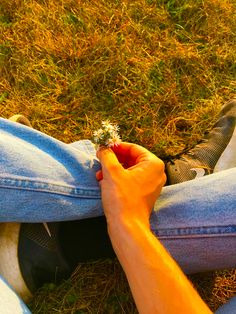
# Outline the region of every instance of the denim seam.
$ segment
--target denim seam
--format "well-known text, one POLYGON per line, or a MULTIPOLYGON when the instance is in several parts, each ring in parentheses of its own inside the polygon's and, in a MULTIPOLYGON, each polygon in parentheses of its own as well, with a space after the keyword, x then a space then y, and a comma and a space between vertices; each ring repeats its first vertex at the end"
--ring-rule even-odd
POLYGON ((0 178, 0 185, 2 188, 24 190, 36 192, 44 192, 48 193, 61 194, 74 197, 93 198, 101 198, 100 189, 97 187, 92 187, 78 186, 80 187, 65 185, 61 185, 53 183, 44 182, 20 179, 4 178, 0 178))
POLYGON ((154 234, 160 238, 170 238, 172 237, 176 239, 177 238, 187 238, 202 237, 205 235, 206 237, 225 236, 236 236, 236 226, 234 225, 230 225, 228 226, 211 226, 201 227, 181 228, 176 228, 164 230, 158 229, 160 230, 153 230, 154 234))

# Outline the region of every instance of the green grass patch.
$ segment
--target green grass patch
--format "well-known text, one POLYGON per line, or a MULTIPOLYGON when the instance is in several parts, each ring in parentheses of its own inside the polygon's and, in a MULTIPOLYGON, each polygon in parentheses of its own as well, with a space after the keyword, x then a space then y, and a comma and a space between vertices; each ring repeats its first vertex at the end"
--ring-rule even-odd
MULTIPOLYGON (((163 159, 176 154, 198 142, 206 131, 210 130, 216 119, 221 106, 225 101, 236 96, 236 61, 235 57, 236 35, 236 2, 232 0, 153 0, 117 1, 37 0, 20 1, 12 0, 1 0, 0 10, 0 116, 7 118, 13 114, 20 113, 28 116, 35 128, 67 143, 85 138, 91 138, 93 130, 98 128, 102 120, 109 119, 120 126, 120 134, 124 140, 141 144, 163 159)), ((98 266, 90 265, 71 280, 59 287, 48 286, 36 295, 31 306, 33 313, 135 313, 135 308, 126 283, 122 285, 124 278, 120 269, 116 264, 106 265, 98 263, 98 266), (85 277, 94 269, 92 283, 85 277), (104 284, 103 289, 99 284, 101 271, 104 284), (80 283, 82 278, 86 284, 80 283)), ((221 285, 217 282, 205 299, 213 310, 230 296, 225 292, 230 285, 235 292, 235 279, 227 280, 227 284, 221 285), (214 291, 218 286, 226 297, 219 297, 214 291)), ((206 286, 202 277, 202 287, 206 286)), ((236 276, 231 272, 229 278, 236 276)))

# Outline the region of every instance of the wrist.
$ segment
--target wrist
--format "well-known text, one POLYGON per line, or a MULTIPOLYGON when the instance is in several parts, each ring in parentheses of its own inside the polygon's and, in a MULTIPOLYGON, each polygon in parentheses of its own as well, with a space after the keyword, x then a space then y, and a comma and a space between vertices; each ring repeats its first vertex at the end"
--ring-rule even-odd
POLYGON ((130 244, 137 241, 139 237, 143 237, 143 234, 151 233, 149 221, 149 219, 142 219, 133 218, 132 216, 132 220, 130 217, 125 216, 123 217, 116 217, 116 219, 107 220, 108 232, 110 238, 114 248, 116 252, 122 250, 126 250, 129 245, 130 244))
POLYGON ((119 203, 118 202, 113 205, 109 204, 109 206, 104 206, 104 210, 107 221, 108 228, 113 232, 113 231, 129 230, 132 226, 136 226, 136 227, 140 225, 145 226, 150 230, 150 225, 149 221, 151 210, 147 204, 143 202, 130 202, 129 200, 123 201, 119 203))
MULTIPOLYGON (((128 233, 132 232, 132 230, 140 227, 150 229, 149 217, 145 214, 140 215, 140 214, 135 215, 135 210, 133 209, 128 209, 123 212, 123 210, 118 214, 106 215, 107 222, 108 228, 110 231, 111 235, 114 233, 126 232, 128 233)), ((144 209, 143 212, 144 214, 144 209)))

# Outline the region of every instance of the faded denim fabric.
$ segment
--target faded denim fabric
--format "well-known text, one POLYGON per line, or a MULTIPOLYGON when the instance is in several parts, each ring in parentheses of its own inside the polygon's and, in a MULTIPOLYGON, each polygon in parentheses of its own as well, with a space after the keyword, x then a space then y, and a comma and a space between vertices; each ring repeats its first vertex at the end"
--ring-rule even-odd
POLYGON ((224 171, 193 180, 170 186, 165 187, 156 203, 155 210, 152 215, 151 220, 152 230, 181 266, 186 273, 190 273, 206 271, 216 269, 230 268, 236 266, 236 256, 235 252, 236 246, 236 168, 232 168, 224 171))
MULTIPOLYGON (((87 140, 80 141, 70 144, 63 143, 40 132, 22 125, 0 118, 0 144, 1 148, 0 161, 0 221, 32 222, 74 220, 103 215, 99 185, 95 177, 95 173, 100 167, 93 144, 87 140)), ((236 167, 228 170, 183 183, 165 187, 156 203, 151 219, 151 228, 185 271, 189 273, 236 266, 236 254, 233 254, 236 244, 236 167)))
MULTIPOLYGON (((87 140, 80 141, 70 144, 63 143, 31 128, 0 118, 0 222, 37 222, 75 220, 103 215, 99 185, 95 177, 95 173, 100 167, 93 144, 87 140)), ((154 233, 163 243, 185 272, 190 273, 236 266, 236 179, 236 167, 228 170, 176 185, 164 187, 160 197, 157 201, 151 217, 151 227, 154 233)))
POLYGON ((95 177, 95 173, 99 168, 99 164, 95 157, 95 151, 93 146, 90 141, 83 141, 71 145, 65 144, 50 137, 42 133, 24 126, 4 119, 0 119, 0 145, 1 149, 0 160, 0 221, 4 222, 8 221, 25 222, 56 221, 80 219, 95 216, 102 215, 102 211, 99 186, 95 177))
POLYGON ((225 304, 218 309, 215 313, 218 314, 236 314, 236 297, 234 297, 231 299, 225 304))

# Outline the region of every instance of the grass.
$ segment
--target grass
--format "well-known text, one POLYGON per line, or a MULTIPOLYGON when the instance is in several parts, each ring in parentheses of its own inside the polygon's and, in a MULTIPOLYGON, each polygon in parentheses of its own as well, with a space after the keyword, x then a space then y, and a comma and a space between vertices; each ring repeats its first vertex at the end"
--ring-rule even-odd
MULTIPOLYGON (((227 100, 236 96, 236 57, 235 53, 236 37, 236 4, 234 0, 136 0, 132 1, 120 0, 109 1, 61 0, 1 0, 0 9, 0 115, 6 118, 16 113, 21 113, 29 117, 35 128, 67 143, 84 138, 91 138, 92 131, 99 127, 101 120, 108 119, 119 124, 123 140, 141 144, 162 158, 177 154, 187 147, 192 147, 215 122, 221 105, 227 100)), ((34 313, 135 313, 135 308, 126 283, 117 263, 101 261, 93 264, 79 266, 74 278, 59 287, 48 286, 37 294, 31 306, 34 313)), ((235 270, 210 274, 192 278, 204 296, 206 288, 205 278, 211 278, 212 288, 205 298, 212 309, 218 308, 235 290, 235 270)))
MULTIPOLYGON (((36 293, 33 300, 30 305, 31 310, 36 314, 47 313, 76 314, 83 314, 87 313, 92 314, 96 313, 119 314, 138 314, 124 274, 117 260, 101 260, 97 261, 78 265, 78 266, 71 278, 63 283, 59 286, 52 284, 47 284, 36 293)), ((231 297, 236 293, 236 269, 227 270, 197 274, 188 276, 202 297, 213 311, 226 302, 231 297)))

